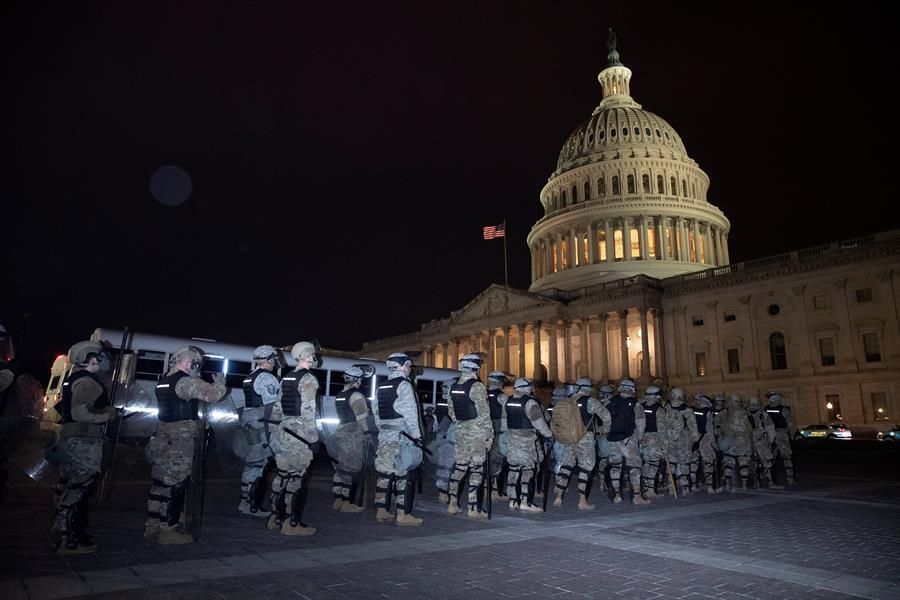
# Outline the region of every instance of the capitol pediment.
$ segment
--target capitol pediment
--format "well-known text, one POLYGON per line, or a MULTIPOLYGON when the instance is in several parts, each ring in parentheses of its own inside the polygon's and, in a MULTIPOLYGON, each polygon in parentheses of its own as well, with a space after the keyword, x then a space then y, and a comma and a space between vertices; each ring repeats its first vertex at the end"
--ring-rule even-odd
POLYGON ((492 284, 461 309, 451 313, 450 321, 452 325, 458 325, 476 322, 501 316, 524 312, 534 309, 544 309, 549 305, 558 305, 559 303, 545 297, 525 291, 496 284, 492 284))

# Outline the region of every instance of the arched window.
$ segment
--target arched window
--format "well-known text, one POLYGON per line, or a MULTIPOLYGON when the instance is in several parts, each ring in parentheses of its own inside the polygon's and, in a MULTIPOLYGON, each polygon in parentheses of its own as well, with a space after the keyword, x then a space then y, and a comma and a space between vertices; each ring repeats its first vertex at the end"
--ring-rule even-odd
POLYGON ((580 248, 582 252, 582 257, 581 264, 589 264, 589 247, 588 236, 585 234, 582 239, 582 244, 581 242, 580 248))
POLYGON ((641 256, 640 243, 640 233, 637 227, 631 227, 630 232, 630 257, 638 260, 641 256))
POLYGON ((561 196, 561 208, 565 208, 567 205, 567 192, 563 189, 561 196))
POLYGON ((676 196, 678 195, 678 191, 676 178, 674 176, 670 177, 670 186, 671 194, 676 196))
POLYGON ((628 173, 627 178, 627 188, 628 194, 636 194, 635 185, 635 180, 634 175, 628 173))
POLYGON ((599 197, 605 197, 606 193, 605 181, 603 177, 599 177, 597 180, 597 189, 599 197))
POLYGON ((689 196, 688 195, 687 186, 687 182, 683 178, 682 183, 682 191, 683 191, 682 195, 685 197, 689 196))
POLYGON ((783 334, 779 332, 774 332, 769 337, 769 345, 771 360, 771 364, 772 370, 782 370, 787 369, 787 367, 785 340, 783 334))
POLYGON ((558 209, 558 198, 556 194, 554 194, 552 198, 551 204, 554 211, 558 209))
POLYGON ((597 239, 598 241, 597 256, 599 257, 599 261, 607 261, 606 238, 606 231, 604 227, 598 231, 597 239))
POLYGON ((621 195, 620 194, 619 176, 613 176, 612 179, 612 195, 615 196, 621 195))
POLYGON ((616 260, 620 260, 624 258, 623 229, 616 229, 613 234, 614 238, 614 257, 616 260))
POLYGON ((552 242, 550 247, 551 251, 552 261, 552 272, 556 272, 559 270, 558 265, 558 256, 556 243, 552 242))
POLYGON ((562 270, 568 269, 568 248, 567 239, 562 239, 561 242, 561 256, 562 254, 561 266, 562 270))
POLYGON ((573 204, 577 203, 578 199, 578 190, 577 185, 573 184, 571 188, 571 194, 572 204, 573 204))
POLYGON ((591 194, 590 183, 589 181, 585 181, 584 184, 584 188, 583 201, 587 201, 591 198, 591 194))
POLYGON ((658 175, 657 178, 657 193, 661 195, 665 194, 665 189, 664 178, 662 175, 658 175))
POLYGON ((652 193, 650 183, 650 178, 648 174, 642 174, 642 189, 643 193, 648 194, 652 193))

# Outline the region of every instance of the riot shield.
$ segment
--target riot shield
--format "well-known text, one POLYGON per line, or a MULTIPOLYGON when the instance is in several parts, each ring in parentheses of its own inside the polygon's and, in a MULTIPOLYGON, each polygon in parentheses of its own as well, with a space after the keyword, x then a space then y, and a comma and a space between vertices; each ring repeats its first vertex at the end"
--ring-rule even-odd
POLYGON ((0 423, 0 453, 8 458, 9 465, 24 473, 31 479, 41 484, 52 484, 58 480, 61 457, 56 444, 56 431, 38 428, 30 418, 4 418, 0 423))

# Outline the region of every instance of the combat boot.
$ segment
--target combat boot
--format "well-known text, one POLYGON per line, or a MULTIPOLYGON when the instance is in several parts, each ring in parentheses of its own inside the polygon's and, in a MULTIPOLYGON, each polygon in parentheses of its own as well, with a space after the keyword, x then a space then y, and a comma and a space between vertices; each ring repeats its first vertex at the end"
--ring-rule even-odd
POLYGON ((616 492, 613 498, 612 502, 616 504, 622 503, 622 498, 620 493, 616 492))
POLYGON ((266 527, 270 530, 281 530, 282 525, 279 521, 278 517, 273 511, 270 515, 267 521, 266 527))
POLYGON ((175 526, 164 525, 160 525, 160 532, 156 539, 157 543, 164 545, 168 545, 189 544, 195 542, 191 534, 178 531, 175 526))
POLYGON ((339 497, 334 500, 332 507, 333 510, 341 510, 342 506, 345 502, 343 498, 339 497))
POLYGON ((299 523, 296 525, 291 524, 290 520, 286 520, 282 526, 281 531, 281 535, 294 536, 309 536, 315 534, 317 530, 314 528, 299 523))
POLYGON ((448 505, 447 513, 450 515, 455 515, 459 513, 460 512, 460 508, 459 507, 456 503, 451 501, 448 505))
POLYGON ((446 492, 440 491, 438 493, 438 500, 440 503, 447 504, 449 503, 449 496, 446 492))
POLYGON ((344 501, 340 508, 340 512, 351 513, 359 513, 365 511, 364 507, 352 504, 352 502, 344 501))
POLYGON ((632 502, 635 505, 643 505, 650 504, 651 500, 645 498, 639 494, 634 494, 632 502))
POLYGON ((145 540, 152 541, 156 541, 160 533, 160 526, 159 521, 154 521, 147 524, 143 537, 145 540))
POLYGON ((423 524, 423 519, 415 517, 413 515, 406 513, 406 511, 402 509, 398 509, 395 523, 398 526, 419 526, 423 524))
POLYGON ((707 486, 706 491, 707 494, 713 495, 719 492, 714 488, 714 487, 710 485, 711 486, 707 486))
POLYGON ((508 508, 511 510, 516 510, 519 508, 519 504, 517 504, 515 500, 510 500, 508 504, 508 508))
POLYGON ((579 502, 577 506, 578 510, 585 511, 589 511, 594 510, 595 506, 589 503, 587 499, 584 495, 580 495, 579 502))
POLYGON ((542 508, 539 507, 532 504, 524 503, 518 506, 518 510, 521 512, 529 512, 533 513, 537 512, 538 513, 543 512, 542 508))
POLYGON ((487 519, 487 513, 476 509, 470 508, 467 513, 467 517, 470 519, 476 520, 487 519))
POLYGON ((657 494, 655 490, 656 489, 650 488, 644 492, 644 496, 648 499, 652 499, 657 497, 657 494))
POLYGON ((555 496, 553 502, 553 506, 557 506, 557 507, 562 505, 563 490, 557 489, 555 493, 555 496))
POLYGON ((376 520, 379 522, 386 522, 392 519, 391 513, 386 509, 382 507, 379 507, 376 512, 376 520))

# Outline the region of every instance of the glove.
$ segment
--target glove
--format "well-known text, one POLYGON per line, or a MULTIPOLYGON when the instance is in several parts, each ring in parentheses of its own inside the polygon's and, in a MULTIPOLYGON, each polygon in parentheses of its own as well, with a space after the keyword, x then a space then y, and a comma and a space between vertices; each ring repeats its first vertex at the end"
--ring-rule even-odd
POLYGON ((225 386, 225 376, 221 373, 212 373, 212 381, 214 385, 221 386, 225 386))

